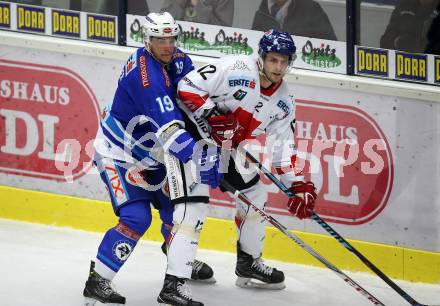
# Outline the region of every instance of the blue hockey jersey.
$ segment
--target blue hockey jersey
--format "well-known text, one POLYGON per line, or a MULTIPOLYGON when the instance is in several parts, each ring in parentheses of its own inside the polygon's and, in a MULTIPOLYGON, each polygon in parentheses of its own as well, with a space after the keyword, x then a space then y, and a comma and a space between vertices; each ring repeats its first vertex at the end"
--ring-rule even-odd
POLYGON ((113 102, 103 110, 100 131, 95 142, 95 148, 101 155, 124 161, 133 162, 143 161, 144 167, 154 167, 158 161, 151 149, 159 147, 165 150, 169 150, 176 157, 185 162, 189 157, 192 146, 186 145, 194 142, 190 134, 183 129, 176 131, 175 127, 184 127, 183 117, 177 106, 175 98, 177 83, 185 74, 194 69, 191 59, 185 54, 177 49, 171 63, 166 66, 157 61, 145 48, 140 48, 130 56, 122 70, 114 97, 113 102), (163 132, 173 130, 172 137, 163 132))

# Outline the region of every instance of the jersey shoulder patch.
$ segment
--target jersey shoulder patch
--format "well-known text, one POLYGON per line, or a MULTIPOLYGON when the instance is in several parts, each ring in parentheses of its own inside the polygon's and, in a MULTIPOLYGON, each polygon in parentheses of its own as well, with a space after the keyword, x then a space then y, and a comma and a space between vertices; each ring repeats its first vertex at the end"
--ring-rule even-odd
POLYGON ((123 79, 125 77, 137 67, 137 56, 138 50, 135 51, 135 52, 131 54, 129 58, 127 59, 126 63, 123 68, 121 74, 119 78, 119 80, 123 79))
POLYGON ((240 56, 229 56, 225 58, 228 62, 230 68, 228 69, 231 71, 236 71, 244 73, 251 73, 256 70, 256 61, 251 57, 242 55, 240 56))

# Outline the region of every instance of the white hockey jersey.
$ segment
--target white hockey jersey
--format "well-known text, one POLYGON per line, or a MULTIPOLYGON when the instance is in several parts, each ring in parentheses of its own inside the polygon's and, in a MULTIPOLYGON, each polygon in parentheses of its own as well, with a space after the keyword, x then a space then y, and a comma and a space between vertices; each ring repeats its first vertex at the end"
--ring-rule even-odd
POLYGON ((220 59, 215 63, 206 65, 187 74, 178 84, 178 102, 183 110, 194 118, 200 118, 206 116, 214 107, 221 113, 232 112, 240 125, 244 130, 243 139, 252 139, 261 134, 266 133, 266 145, 270 141, 272 164, 284 183, 288 186, 294 181, 303 180, 302 171, 295 168, 296 158, 296 148, 294 144, 294 134, 295 106, 293 96, 289 93, 287 85, 283 81, 273 84, 267 89, 260 88, 259 72, 256 59, 248 56, 228 56, 220 59))

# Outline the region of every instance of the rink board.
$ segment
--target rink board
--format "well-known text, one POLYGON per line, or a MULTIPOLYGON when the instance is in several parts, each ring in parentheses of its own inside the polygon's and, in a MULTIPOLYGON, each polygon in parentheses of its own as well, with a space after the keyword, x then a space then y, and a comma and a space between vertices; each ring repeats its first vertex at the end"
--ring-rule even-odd
MULTIPOLYGON (((117 223, 117 219, 114 215, 110 203, 94 200, 1 186, 0 191, 0 198, 3 199, 0 208, 0 217, 31 222, 98 232, 104 232, 117 223)), ((440 274, 438 269, 432 267, 440 267, 440 257, 438 253, 354 240, 348 241, 388 276, 394 278, 417 282, 440 283, 440 274)), ((341 269, 355 271, 370 272, 368 268, 332 238, 326 235, 294 231, 301 239, 331 262, 341 269)), ((264 258, 315 266, 325 267, 279 231, 271 227, 267 227, 265 247, 263 254, 264 258)), ((208 218, 201 236, 200 248, 231 252, 235 252, 236 238, 235 222, 214 218, 208 218)), ((153 210, 153 223, 142 239, 162 242, 163 238, 160 232, 161 222, 157 211, 153 210)))
MULTIPOLYGON (((362 252, 392 277, 438 283, 440 279, 440 197, 436 191, 439 185, 439 134, 440 87, 378 80, 302 70, 285 76, 296 102, 297 122, 296 135, 300 157, 307 159, 308 178, 314 181, 318 190, 317 213, 334 227, 342 236, 353 239, 362 252)), ((0 31, 0 174, 1 194, 0 217, 93 230, 103 231, 116 222, 107 203, 107 194, 96 170, 91 166, 92 142, 98 126, 100 111, 112 98, 121 67, 134 49, 0 31)), ((330 238, 312 220, 300 221, 290 216, 285 208, 286 198, 265 178, 264 185, 269 194, 267 211, 290 229, 301 231, 301 236, 340 266, 352 270, 365 271, 355 258, 330 238)), ((233 251, 236 237, 234 225, 231 221, 235 213, 233 200, 218 191, 211 191, 210 222, 202 235, 202 247, 233 251)), ((308 254, 298 250, 273 228, 268 228, 265 256, 272 258, 309 264, 316 264, 308 254)), ((258 144, 250 149, 269 167, 270 149, 258 144)), ((160 239, 159 231, 147 233, 148 239, 160 239)), ((208 59, 193 57, 198 66, 208 59)))

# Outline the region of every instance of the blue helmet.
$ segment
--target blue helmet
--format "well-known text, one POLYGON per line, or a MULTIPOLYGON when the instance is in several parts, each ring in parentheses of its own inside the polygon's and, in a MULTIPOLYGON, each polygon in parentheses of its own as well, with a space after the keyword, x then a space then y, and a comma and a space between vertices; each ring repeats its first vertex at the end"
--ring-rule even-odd
POLYGON ((264 33, 263 37, 259 40, 259 50, 258 52, 261 58, 264 58, 267 53, 272 52, 283 54, 288 56, 290 61, 295 59, 296 47, 294 42, 291 36, 288 32, 281 32, 274 30, 270 30, 264 33))

